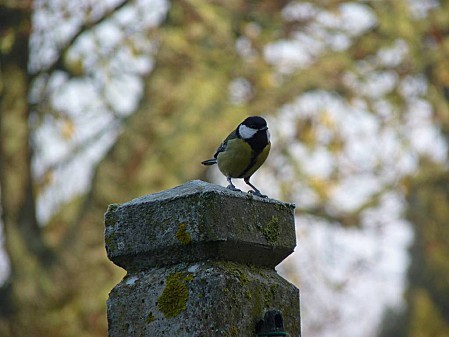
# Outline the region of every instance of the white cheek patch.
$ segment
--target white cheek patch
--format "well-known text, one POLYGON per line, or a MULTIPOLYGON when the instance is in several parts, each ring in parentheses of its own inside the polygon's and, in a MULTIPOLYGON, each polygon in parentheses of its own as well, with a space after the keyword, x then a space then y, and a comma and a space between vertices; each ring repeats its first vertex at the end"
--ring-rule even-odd
POLYGON ((270 142, 270 138, 271 136, 269 131, 267 128, 266 133, 268 142, 270 142))
POLYGON ((239 126, 239 132, 240 136, 244 139, 249 139, 255 135, 258 131, 257 129, 250 128, 242 124, 242 125, 239 126))

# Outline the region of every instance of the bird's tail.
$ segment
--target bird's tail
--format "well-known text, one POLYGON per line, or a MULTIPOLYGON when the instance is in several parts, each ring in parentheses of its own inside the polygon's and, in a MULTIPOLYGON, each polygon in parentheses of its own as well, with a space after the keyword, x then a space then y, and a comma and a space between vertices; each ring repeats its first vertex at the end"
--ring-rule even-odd
POLYGON ((211 159, 210 159, 200 162, 204 165, 208 166, 213 165, 217 163, 217 159, 215 158, 211 159))

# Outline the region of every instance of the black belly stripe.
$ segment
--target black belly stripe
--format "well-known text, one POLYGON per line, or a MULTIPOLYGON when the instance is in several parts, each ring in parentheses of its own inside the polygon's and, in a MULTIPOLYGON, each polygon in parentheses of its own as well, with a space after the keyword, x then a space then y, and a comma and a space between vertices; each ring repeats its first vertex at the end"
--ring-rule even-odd
POLYGON ((239 178, 243 178, 246 173, 255 165, 257 158, 262 152, 268 144, 269 143, 266 132, 265 130, 260 130, 251 138, 245 141, 250 145, 252 150, 252 154, 251 159, 249 163, 242 173, 239 176, 239 178))
POLYGON ((250 162, 244 170, 239 176, 239 178, 243 178, 246 173, 253 167, 256 161, 256 159, 258 155, 253 152, 250 162))

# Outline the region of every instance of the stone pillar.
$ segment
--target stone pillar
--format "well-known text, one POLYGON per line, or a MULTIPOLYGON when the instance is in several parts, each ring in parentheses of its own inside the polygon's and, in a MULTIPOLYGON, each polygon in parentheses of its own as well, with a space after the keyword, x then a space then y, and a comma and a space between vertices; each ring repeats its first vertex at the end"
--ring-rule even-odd
POLYGON ((246 193, 234 192, 223 187, 196 180, 165 191, 145 196, 120 205, 110 205, 105 216, 105 236, 106 248, 109 259, 117 265, 127 270, 127 275, 110 293, 107 305, 109 337, 141 336, 156 337, 183 337, 256 336, 256 326, 268 310, 277 310, 282 313, 285 330, 293 337, 300 336, 299 290, 276 273, 274 267, 294 251, 295 239, 293 205, 270 199, 264 199, 246 193))

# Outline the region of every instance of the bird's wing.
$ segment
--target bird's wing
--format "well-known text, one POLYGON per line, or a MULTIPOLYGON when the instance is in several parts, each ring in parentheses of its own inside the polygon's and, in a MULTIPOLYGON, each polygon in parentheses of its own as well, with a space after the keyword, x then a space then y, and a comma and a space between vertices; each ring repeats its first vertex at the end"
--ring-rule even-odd
POLYGON ((214 153, 214 158, 217 158, 218 154, 226 150, 227 145, 229 140, 234 139, 238 137, 236 131, 232 131, 227 137, 220 145, 217 149, 215 155, 214 153))

